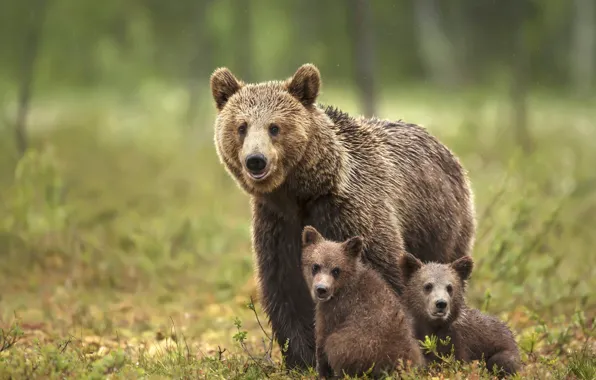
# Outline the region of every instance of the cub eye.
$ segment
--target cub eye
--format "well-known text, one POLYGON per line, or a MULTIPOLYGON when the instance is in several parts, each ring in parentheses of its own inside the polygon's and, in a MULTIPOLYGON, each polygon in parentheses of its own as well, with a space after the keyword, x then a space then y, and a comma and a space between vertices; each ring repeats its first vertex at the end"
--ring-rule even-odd
POLYGON ((279 126, 275 124, 271 124, 269 127, 269 132, 271 135, 272 136, 277 136, 279 134, 279 130, 280 130, 279 126))
POLYGON ((316 264, 313 264, 312 267, 312 274, 314 275, 319 272, 320 268, 320 265, 316 264))
POLYGON ((238 133, 240 136, 244 136, 246 133, 247 128, 247 124, 246 123, 242 123, 238 128, 238 133))
POLYGON ((424 285, 424 289, 426 292, 430 292, 433 289, 433 285, 430 283, 428 283, 424 285))
POLYGON ((331 272, 332 275, 336 278, 338 277, 340 273, 340 269, 336 267, 337 268, 334 268, 331 272))
POLYGON ((450 285, 447 285, 447 291, 450 295, 453 291, 453 289, 452 285, 448 284, 450 285))

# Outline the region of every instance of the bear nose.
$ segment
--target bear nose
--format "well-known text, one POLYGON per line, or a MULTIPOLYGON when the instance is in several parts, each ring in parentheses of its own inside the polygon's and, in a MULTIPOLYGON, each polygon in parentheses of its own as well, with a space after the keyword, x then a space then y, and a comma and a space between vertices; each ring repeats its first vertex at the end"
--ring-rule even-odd
POLYGON ((267 163, 265 156, 259 153, 260 154, 253 154, 248 156, 245 163, 248 170, 253 173, 258 173, 262 172, 265 168, 267 163))
POLYGON ((325 296, 327 293, 327 287, 323 285, 317 285, 316 287, 316 291, 318 296, 325 296))
POLYGON ((436 304, 436 308, 440 310, 444 310, 447 306, 447 302, 446 301, 441 299, 441 300, 436 301, 435 306, 436 304))

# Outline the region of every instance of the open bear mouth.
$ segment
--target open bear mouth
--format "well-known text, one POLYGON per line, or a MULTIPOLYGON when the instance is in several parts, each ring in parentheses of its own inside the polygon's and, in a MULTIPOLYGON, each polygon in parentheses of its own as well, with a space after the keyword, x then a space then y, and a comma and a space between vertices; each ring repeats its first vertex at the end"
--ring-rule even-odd
POLYGON ((253 172, 247 171, 249 175, 252 179, 259 180, 264 178, 267 176, 268 172, 267 170, 263 170, 263 171, 257 173, 253 172))
POLYGON ((330 295, 320 296, 317 295, 316 297, 316 301, 319 302, 324 302, 328 301, 331 297, 330 295))
POLYGON ((267 165, 263 170, 259 171, 252 171, 250 170, 246 167, 244 167, 244 170, 248 177, 252 180, 256 182, 262 181, 263 180, 267 178, 271 172, 271 166, 267 165))
POLYGON ((434 311, 436 312, 432 312, 431 315, 434 318, 444 318, 446 317, 448 313, 445 311, 434 311))

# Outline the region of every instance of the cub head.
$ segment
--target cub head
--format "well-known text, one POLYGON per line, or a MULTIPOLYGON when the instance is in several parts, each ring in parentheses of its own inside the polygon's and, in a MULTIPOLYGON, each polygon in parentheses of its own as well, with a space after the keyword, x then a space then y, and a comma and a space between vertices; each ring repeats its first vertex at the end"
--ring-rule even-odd
POLYGON ((363 241, 358 235, 343 242, 335 242, 325 239, 313 226, 306 226, 302 233, 302 268, 304 277, 313 299, 316 303, 325 302, 338 295, 348 285, 354 282, 354 278, 360 267, 360 258, 363 251, 363 241))
POLYGON ((404 299, 415 319, 423 320, 437 324, 448 323, 457 317, 461 308, 465 301, 466 284, 473 270, 473 259, 469 256, 465 256, 448 264, 430 263, 424 264, 410 253, 404 253, 400 259, 400 266, 405 285, 404 299))
POLYGON ((218 68, 212 75, 210 81, 212 94, 218 114, 215 125, 215 143, 218 155, 228 170, 248 193, 265 193, 273 191, 284 182, 288 173, 302 159, 307 147, 310 127, 321 82, 319 70, 313 64, 305 64, 300 67, 291 78, 284 81, 275 81, 253 84, 246 84, 237 78, 226 68, 218 68))

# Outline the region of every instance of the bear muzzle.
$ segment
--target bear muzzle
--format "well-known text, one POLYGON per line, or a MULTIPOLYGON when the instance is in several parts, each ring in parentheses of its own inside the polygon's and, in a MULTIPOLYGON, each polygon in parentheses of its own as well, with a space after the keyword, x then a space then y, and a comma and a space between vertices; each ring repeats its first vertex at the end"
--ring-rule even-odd
POLYGON ((255 180, 259 180, 263 179, 267 176, 268 172, 268 160, 264 155, 260 153, 251 154, 246 157, 244 164, 245 168, 250 177, 255 180))
POLYGON ((449 316, 450 312, 449 303, 446 299, 442 298, 440 298, 435 301, 433 306, 431 306, 430 314, 433 319, 447 319, 449 316))

